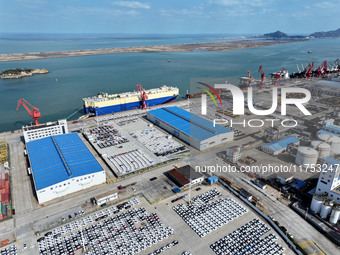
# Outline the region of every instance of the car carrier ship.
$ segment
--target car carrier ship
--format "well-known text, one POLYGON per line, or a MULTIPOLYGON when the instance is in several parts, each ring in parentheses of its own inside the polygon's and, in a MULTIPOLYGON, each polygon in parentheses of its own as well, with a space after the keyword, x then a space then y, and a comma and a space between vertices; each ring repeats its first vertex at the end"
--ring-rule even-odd
POLYGON ((94 97, 83 98, 84 106, 84 110, 85 114, 92 114, 97 116, 107 114, 123 111, 131 110, 141 108, 143 109, 152 106, 167 103, 175 100, 179 94, 179 89, 176 87, 170 87, 165 85, 161 87, 148 90, 144 90, 140 84, 137 84, 137 91, 132 92, 128 92, 117 94, 100 93, 94 97))

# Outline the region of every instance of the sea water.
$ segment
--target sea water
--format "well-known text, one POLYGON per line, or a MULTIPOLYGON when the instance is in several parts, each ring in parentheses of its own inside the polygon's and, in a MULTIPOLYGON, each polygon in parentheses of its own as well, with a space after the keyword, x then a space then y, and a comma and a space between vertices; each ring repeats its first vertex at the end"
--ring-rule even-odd
MULTIPOLYGON (((340 58, 340 39, 320 39, 265 47, 230 51, 208 52, 141 53, 126 53, 60 58, 5 62, 0 62, 0 71, 15 68, 46 68, 50 73, 10 80, 0 80, 0 131, 6 131, 20 129, 22 125, 28 125, 33 121, 25 109, 21 108, 16 112, 17 102, 20 98, 24 98, 40 110, 42 116, 40 122, 53 121, 73 115, 69 119, 76 119, 83 114, 82 109, 82 98, 97 95, 98 92, 117 93, 136 90, 136 84, 140 82, 145 89, 155 88, 163 85, 176 86, 180 88, 180 97, 183 97, 190 86, 190 80, 194 78, 211 79, 212 82, 223 82, 227 80, 234 84, 238 84, 240 76, 245 76, 249 69, 255 78, 259 78, 258 67, 262 65, 268 78, 270 73, 279 71, 283 66, 290 72, 297 72, 297 63, 300 67, 314 61, 316 67, 326 59, 330 66, 336 58, 340 58)), ((236 38, 218 35, 182 36, 177 35, 169 36, 140 37, 126 36, 119 39, 90 36, 87 42, 76 39, 72 40, 68 34, 63 40, 55 35, 43 40, 36 39, 28 40, 26 34, 9 39, 0 39, 0 53, 35 52, 118 47, 201 42, 227 40, 236 38)))

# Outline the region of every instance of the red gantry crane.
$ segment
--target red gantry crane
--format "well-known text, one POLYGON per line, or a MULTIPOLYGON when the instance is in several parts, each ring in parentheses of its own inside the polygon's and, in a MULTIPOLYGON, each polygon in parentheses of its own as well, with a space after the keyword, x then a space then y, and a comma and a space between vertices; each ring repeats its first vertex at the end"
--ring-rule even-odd
POLYGON ((322 64, 322 65, 317 68, 316 72, 316 76, 318 77, 323 76, 327 76, 328 70, 327 63, 326 59, 322 64))
POLYGON ((266 74, 264 73, 262 65, 259 67, 258 73, 259 72, 261 72, 261 83, 257 86, 261 87, 264 87, 264 83, 265 77, 266 74))
POLYGON ((279 80, 280 79, 282 74, 287 71, 286 70, 285 68, 282 68, 280 72, 274 73, 274 77, 275 81, 274 83, 275 85, 279 85, 278 79, 279 80))
POLYGON ((18 100, 17 108, 17 112, 21 104, 28 112, 32 117, 34 120, 34 125, 39 125, 38 120, 39 117, 41 117, 41 112, 40 114, 39 109, 33 106, 28 102, 24 99, 19 99, 21 100, 18 100), (31 111, 28 107, 29 105, 32 109, 31 111))
POLYGON ((305 71, 305 78, 311 78, 312 76, 312 70, 314 66, 314 62, 311 63, 313 64, 309 64, 306 68, 305 71))
POLYGON ((146 103, 146 99, 147 101, 148 97, 145 91, 142 87, 140 83, 138 83, 137 86, 137 91, 140 92, 141 98, 141 104, 140 108, 142 109, 146 109, 147 108, 146 103))

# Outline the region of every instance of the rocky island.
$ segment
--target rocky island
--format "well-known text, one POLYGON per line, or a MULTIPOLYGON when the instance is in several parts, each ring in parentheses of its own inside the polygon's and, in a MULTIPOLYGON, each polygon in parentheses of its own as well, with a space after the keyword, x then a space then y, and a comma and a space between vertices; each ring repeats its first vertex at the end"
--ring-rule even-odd
POLYGON ((0 78, 3 79, 16 79, 28 76, 32 76, 34 74, 45 74, 49 72, 45 69, 26 69, 14 68, 16 69, 12 69, 4 71, 1 73, 0 74, 0 78))

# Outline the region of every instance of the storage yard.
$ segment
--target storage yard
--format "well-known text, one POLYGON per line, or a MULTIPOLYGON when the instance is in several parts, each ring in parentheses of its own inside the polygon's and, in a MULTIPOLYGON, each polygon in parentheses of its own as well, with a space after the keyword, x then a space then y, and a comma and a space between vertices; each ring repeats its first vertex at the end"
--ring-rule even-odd
POLYGON ((108 120, 104 122, 109 124, 102 124, 97 120, 98 126, 88 128, 83 131, 87 139, 110 167, 117 177, 122 177, 138 171, 147 170, 158 164, 168 161, 173 158, 180 157, 180 153, 189 150, 182 144, 156 127, 151 126, 150 123, 140 117, 130 117, 126 118, 119 118, 115 120, 108 120))

